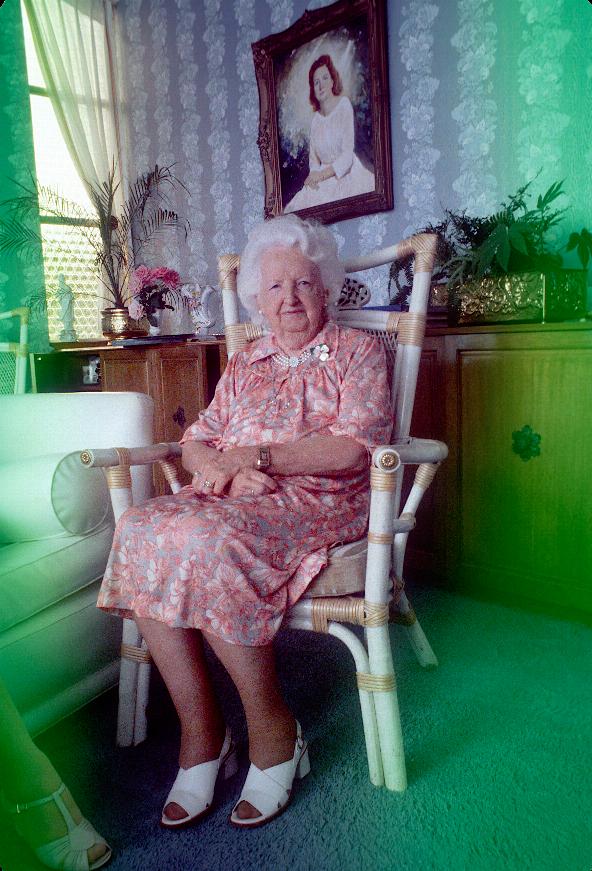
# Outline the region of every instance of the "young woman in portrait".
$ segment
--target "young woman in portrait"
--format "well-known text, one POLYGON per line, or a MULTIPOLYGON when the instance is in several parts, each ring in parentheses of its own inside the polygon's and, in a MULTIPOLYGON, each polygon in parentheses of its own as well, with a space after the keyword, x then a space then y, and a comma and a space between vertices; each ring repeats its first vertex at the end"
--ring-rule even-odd
POLYGON ((340 76, 329 54, 322 54, 312 64, 309 71, 309 96, 313 111, 309 140, 309 172, 302 188, 286 205, 285 212, 290 212, 373 191, 375 187, 374 173, 366 169, 355 152, 354 112, 350 99, 344 94, 340 76))

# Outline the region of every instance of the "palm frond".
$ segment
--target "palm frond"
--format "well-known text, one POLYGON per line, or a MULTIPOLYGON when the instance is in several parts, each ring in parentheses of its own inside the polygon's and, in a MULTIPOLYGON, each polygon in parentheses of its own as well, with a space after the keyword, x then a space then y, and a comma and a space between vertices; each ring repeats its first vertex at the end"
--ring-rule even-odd
POLYGON ((167 228, 171 228, 179 226, 179 216, 175 211, 165 208, 158 208, 145 218, 141 223, 142 228, 147 238, 150 238, 156 234, 167 228))
POLYGON ((10 218, 6 220, 0 220, 0 252, 19 256, 30 262, 38 260, 42 249, 42 240, 39 231, 27 223, 10 218))

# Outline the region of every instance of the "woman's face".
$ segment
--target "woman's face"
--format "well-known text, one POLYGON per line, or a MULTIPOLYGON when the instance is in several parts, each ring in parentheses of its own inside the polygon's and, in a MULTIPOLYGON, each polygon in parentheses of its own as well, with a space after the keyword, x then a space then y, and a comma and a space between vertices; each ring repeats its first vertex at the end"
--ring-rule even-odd
POLYGON ((327 66, 323 65, 316 70, 313 76, 313 84, 315 96, 320 105, 328 98, 333 95, 333 80, 331 75, 327 66))
POLYGON ((317 334, 326 320, 326 309, 327 293, 322 284, 318 267, 300 252, 298 247, 277 246, 264 252, 261 259, 261 286, 258 298, 259 307, 269 327, 284 350, 295 350, 305 347, 317 334))

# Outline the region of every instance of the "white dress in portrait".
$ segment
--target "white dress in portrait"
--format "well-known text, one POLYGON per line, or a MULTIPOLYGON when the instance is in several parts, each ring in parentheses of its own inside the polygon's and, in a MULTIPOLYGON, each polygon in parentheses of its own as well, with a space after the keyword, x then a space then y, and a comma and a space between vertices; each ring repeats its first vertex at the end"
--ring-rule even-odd
POLYGON ((316 188, 304 186, 289 202, 283 211, 288 212, 310 207, 361 194, 375 191, 375 175, 364 167, 354 151, 354 118, 352 105, 347 97, 341 96, 331 112, 325 116, 315 110, 311 124, 309 148, 309 166, 311 171, 320 171, 331 165, 336 175, 318 183, 316 188))

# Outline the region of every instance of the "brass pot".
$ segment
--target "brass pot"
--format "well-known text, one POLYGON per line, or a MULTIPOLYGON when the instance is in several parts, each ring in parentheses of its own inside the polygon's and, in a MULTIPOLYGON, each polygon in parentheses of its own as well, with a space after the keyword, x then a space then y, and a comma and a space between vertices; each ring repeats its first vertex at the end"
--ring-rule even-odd
POLYGON ((586 316, 587 272, 582 269, 558 269, 544 273, 521 273, 485 278, 467 283, 461 287, 454 301, 449 300, 449 322, 453 325, 516 322, 528 322, 541 323, 580 319, 586 316))
POLYGON ((131 318, 127 308, 121 308, 113 307, 101 310, 101 326, 103 335, 109 340, 116 339, 140 337, 146 335, 146 330, 140 327, 139 323, 131 318))

